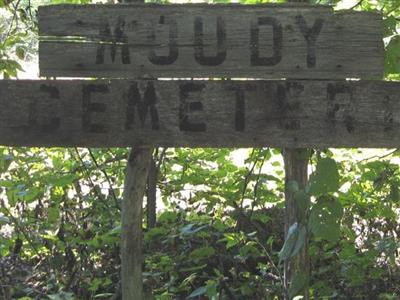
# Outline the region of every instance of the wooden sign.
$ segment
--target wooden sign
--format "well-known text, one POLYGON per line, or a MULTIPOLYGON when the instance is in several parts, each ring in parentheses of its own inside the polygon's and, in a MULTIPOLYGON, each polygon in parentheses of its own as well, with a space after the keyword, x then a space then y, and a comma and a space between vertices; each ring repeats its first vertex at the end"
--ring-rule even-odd
POLYGON ((136 78, 180 77, 269 78, 279 79, 284 78, 340 79, 347 78, 381 78, 383 71, 382 19, 380 15, 375 13, 350 11, 335 12, 328 6, 286 5, 155 5, 147 4, 125 5, 102 5, 63 5, 39 7, 40 59, 41 76, 136 78))
POLYGON ((400 83, 379 81, 175 81, 117 80, 113 81, 69 80, 46 81, 4 80, 0 82, 0 144, 14 146, 67 146, 108 147, 143 146, 152 145, 178 147, 182 146, 199 147, 267 147, 400 147, 400 83))

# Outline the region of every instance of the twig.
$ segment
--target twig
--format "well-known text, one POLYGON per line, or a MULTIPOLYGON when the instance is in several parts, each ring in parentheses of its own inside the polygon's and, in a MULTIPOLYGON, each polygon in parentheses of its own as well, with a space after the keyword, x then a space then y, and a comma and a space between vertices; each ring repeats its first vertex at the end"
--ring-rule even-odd
POLYGON ((352 10, 361 5, 362 5, 362 4, 364 0, 360 0, 360 1, 355 4, 355 5, 350 8, 350 10, 352 10))
POLYGON ((400 149, 395 149, 381 156, 375 155, 358 161, 357 163, 359 163, 367 161, 373 159, 382 159, 392 155, 396 152, 400 150, 400 149))
MULTIPOLYGON (((253 164, 249 170, 248 168, 248 171, 244 179, 244 181, 241 198, 240 207, 242 210, 243 208, 243 206, 245 195, 246 190, 250 180, 250 177, 253 173, 256 165, 258 161, 257 158, 253 163, 253 164)), ((251 159, 252 158, 254 153, 255 153, 255 150, 253 149, 251 154, 250 155, 251 159)))
MULTIPOLYGON (((78 149, 76 148, 74 148, 75 151, 78 158, 85 170, 87 174, 87 178, 89 182, 92 189, 99 199, 102 199, 101 195, 99 195, 94 183, 90 176, 90 173, 85 164, 85 163, 79 153, 78 149)), ((109 209, 107 209, 107 210, 111 217, 111 213, 109 209)), ((117 207, 118 210, 120 210, 119 204, 117 207)), ((105 204, 106 208, 108 208, 108 206, 109 205, 105 204)))
MULTIPOLYGON (((282 288, 284 288, 284 280, 283 276, 281 272, 274 262, 272 258, 269 254, 269 252, 262 243, 260 243, 257 239, 253 239, 264 251, 265 254, 267 258, 270 262, 270 263, 277 273, 280 281, 282 285, 282 288)), ((285 292, 286 294, 286 291, 285 292)))
POLYGON ((90 156, 94 163, 97 169, 102 172, 105 177, 107 181, 113 197, 116 207, 120 210, 117 197, 111 181, 106 171, 101 168, 97 162, 97 161, 90 148, 87 148, 88 151, 90 156))
POLYGON ((158 158, 157 170, 160 170, 161 166, 166 155, 166 152, 168 148, 163 148, 163 150, 161 152, 159 159, 158 158))
POLYGON ((17 9, 21 0, 18 0, 16 4, 14 5, 13 3, 13 8, 14 10, 13 15, 11 20, 10 25, 4 39, 3 46, 10 35, 15 21, 17 18, 17 9))
POLYGON ((19 224, 18 220, 14 217, 9 209, 5 206, 3 206, 3 209, 6 211, 8 215, 12 220, 15 225, 25 238, 28 243, 40 260, 42 260, 42 257, 36 247, 31 240, 28 235, 21 227, 19 224))

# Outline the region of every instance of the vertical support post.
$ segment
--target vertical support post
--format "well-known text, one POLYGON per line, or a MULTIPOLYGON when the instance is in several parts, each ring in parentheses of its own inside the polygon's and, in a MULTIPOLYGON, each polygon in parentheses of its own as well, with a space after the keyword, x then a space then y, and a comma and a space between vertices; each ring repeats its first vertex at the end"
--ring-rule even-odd
POLYGON ((151 148, 136 148, 131 150, 128 160, 125 177, 122 210, 122 222, 121 226, 122 230, 121 243, 121 278, 122 300, 143 300, 142 261, 142 235, 143 209, 142 205, 153 151, 151 148))
MULTIPOLYGON (((143 197, 145 193, 153 150, 152 148, 136 148, 131 150, 128 161, 125 173, 122 209, 121 232, 121 284, 122 300, 143 300, 143 289, 142 266, 143 263, 142 250, 143 197)), ((145 0, 122 0, 123 3, 143 3, 145 0)))
MULTIPOLYGON (((300 189, 304 189, 308 181, 308 173, 309 149, 286 148, 283 150, 283 154, 285 169, 285 239, 287 236, 288 230, 291 225, 295 223, 299 223, 299 217, 298 208, 293 192, 288 189, 288 183, 291 181, 296 181, 300 189)), ((310 270, 310 261, 308 251, 308 236, 301 251, 294 257, 284 263, 284 282, 286 291, 288 291, 291 283, 295 274, 299 272, 304 275, 305 274, 307 279, 309 278, 310 270)), ((303 291, 304 299, 309 299, 308 284, 308 279, 303 291)))
MULTIPOLYGON (((296 181, 300 189, 304 189, 308 181, 308 173, 309 149, 283 148, 283 154, 285 169, 285 239, 287 236, 289 227, 295 223, 300 223, 298 210, 293 192, 289 190, 288 185, 289 181, 296 181)), ((309 300, 309 285, 308 280, 310 276, 310 260, 308 250, 308 234, 303 248, 296 256, 285 262, 284 267, 284 282, 286 291, 288 291, 291 283, 296 273, 300 273, 306 276, 307 280, 302 293, 305 300, 309 300)), ((288 0, 288 2, 296 2, 309 3, 309 0, 288 0)), ((285 297, 288 297, 287 292, 285 297)))

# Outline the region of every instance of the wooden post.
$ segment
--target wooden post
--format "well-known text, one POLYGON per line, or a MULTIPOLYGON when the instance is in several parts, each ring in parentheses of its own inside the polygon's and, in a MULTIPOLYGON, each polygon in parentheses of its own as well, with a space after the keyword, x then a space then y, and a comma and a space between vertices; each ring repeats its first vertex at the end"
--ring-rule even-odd
MULTIPOLYGON (((293 224, 300 221, 298 218, 298 210, 293 193, 288 188, 288 182, 292 181, 296 181, 300 189, 303 189, 306 185, 308 181, 308 172, 309 150, 301 148, 286 148, 283 150, 283 154, 285 169, 285 239, 287 235, 289 227, 293 224)), ((291 283, 296 273, 300 271, 302 275, 306 275, 307 280, 303 292, 304 299, 309 299, 308 286, 308 280, 310 273, 310 266, 309 268, 310 261, 308 251, 308 236, 306 242, 301 251, 296 256, 285 262, 284 267, 284 282, 286 291, 288 291, 291 283)))
POLYGON ((142 222, 143 210, 142 206, 152 155, 152 148, 135 148, 131 150, 126 169, 122 210, 122 222, 121 251, 121 277, 122 299, 125 300, 143 299, 142 276, 142 222))
MULTIPOLYGON (((142 234, 143 212, 143 198, 145 193, 148 176, 152 158, 153 148, 133 148, 130 153, 127 164, 124 182, 124 189, 122 209, 122 217, 121 226, 122 230, 121 239, 121 278, 122 300, 143 300, 143 286, 142 267, 143 263, 142 248, 143 232, 142 234)), ((123 0, 124 3, 137 3, 144 2, 144 0, 123 0)))
MULTIPOLYGON (((289 227, 293 224, 299 222, 298 215, 298 208, 295 202, 294 194, 289 189, 288 183, 291 181, 296 181, 300 189, 304 189, 308 181, 308 173, 309 151, 308 149, 300 148, 283 148, 283 154, 285 170, 285 239, 287 236, 289 227)), ((290 285, 296 273, 300 272, 306 276, 307 280, 302 293, 305 300, 309 299, 310 260, 308 250, 308 234, 302 250, 294 257, 284 263, 284 281, 286 292, 288 292, 290 285)), ((296 2, 309 3, 309 0, 287 0, 290 2, 296 2)), ((288 298, 288 294, 286 293, 285 297, 288 298)))

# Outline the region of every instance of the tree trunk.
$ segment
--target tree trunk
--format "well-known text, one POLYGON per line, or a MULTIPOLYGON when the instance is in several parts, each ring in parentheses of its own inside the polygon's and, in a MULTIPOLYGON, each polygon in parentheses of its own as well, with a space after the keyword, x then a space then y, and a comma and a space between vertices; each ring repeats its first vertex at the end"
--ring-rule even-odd
POLYGON ((148 178, 147 195, 147 227, 150 228, 154 228, 154 227, 156 223, 156 195, 157 191, 158 171, 157 166, 155 162, 154 157, 153 158, 152 156, 150 169, 148 178))
POLYGON ((152 148, 136 148, 131 150, 126 169, 122 209, 122 216, 121 259, 121 278, 122 300, 143 300, 142 275, 142 222, 143 210, 142 205, 152 154, 152 148))

